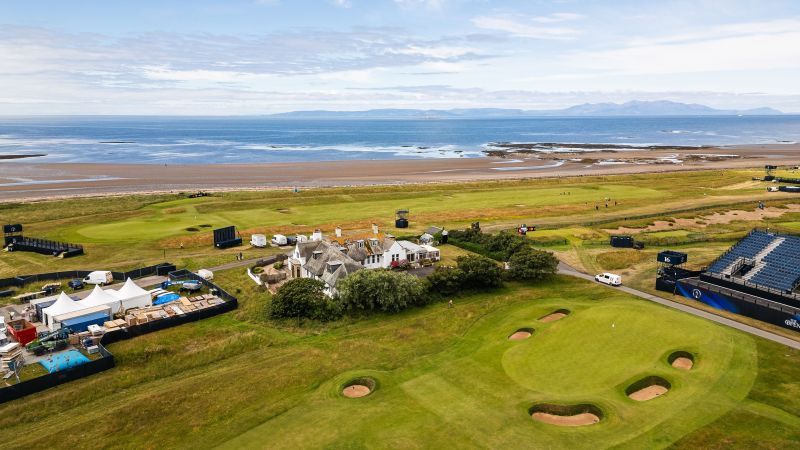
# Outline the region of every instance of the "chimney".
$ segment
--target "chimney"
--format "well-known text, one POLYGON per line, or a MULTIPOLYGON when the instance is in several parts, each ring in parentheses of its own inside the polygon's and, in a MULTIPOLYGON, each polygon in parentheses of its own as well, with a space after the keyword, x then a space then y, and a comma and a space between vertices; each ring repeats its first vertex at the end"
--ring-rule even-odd
POLYGON ((335 229, 335 234, 337 238, 341 238, 342 236, 342 231, 340 227, 338 225, 335 229))
POLYGON ((316 229, 312 235, 311 241, 321 241, 323 237, 322 234, 321 230, 317 229, 316 229))
POLYGON ((331 261, 327 263, 327 269, 329 273, 333 273, 334 272, 342 265, 342 261, 331 261))
POLYGON ((373 223, 372 226, 372 231, 375 235, 379 234, 379 229, 377 224, 373 223))
POLYGON ((313 255, 313 259, 319 259, 319 258, 323 252, 318 250, 312 253, 313 255))

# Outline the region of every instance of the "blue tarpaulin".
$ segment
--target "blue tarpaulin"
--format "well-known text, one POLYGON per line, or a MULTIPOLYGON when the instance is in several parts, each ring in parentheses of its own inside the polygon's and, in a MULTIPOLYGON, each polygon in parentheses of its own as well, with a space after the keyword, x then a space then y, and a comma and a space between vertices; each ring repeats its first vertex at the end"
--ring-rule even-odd
POLYGON ((87 363, 90 361, 89 359, 77 350, 69 350, 67 351, 51 355, 39 361, 40 364, 50 373, 57 372, 87 363))

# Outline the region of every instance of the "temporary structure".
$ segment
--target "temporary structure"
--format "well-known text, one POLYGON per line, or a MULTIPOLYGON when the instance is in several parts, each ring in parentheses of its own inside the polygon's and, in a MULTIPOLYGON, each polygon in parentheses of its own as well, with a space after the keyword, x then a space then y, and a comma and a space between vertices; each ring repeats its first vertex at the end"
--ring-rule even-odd
POLYGON ((95 286, 91 293, 84 299, 78 302, 85 308, 90 307, 108 305, 115 303, 119 303, 119 299, 114 295, 113 295, 108 292, 114 292, 113 290, 105 291, 98 285, 95 286))
MULTIPOLYGON (((151 302, 151 296, 150 292, 140 287, 130 278, 128 278, 123 286, 117 291, 109 290, 110 294, 117 299, 118 302, 121 302, 121 307, 125 310, 136 307, 143 307, 150 306, 151 302)), ((115 308, 113 312, 117 313, 119 308, 115 308)))
POLYGON ((62 291, 56 301, 50 306, 42 310, 44 324, 54 331, 57 329, 53 320, 55 316, 77 311, 86 307, 75 301, 62 291))

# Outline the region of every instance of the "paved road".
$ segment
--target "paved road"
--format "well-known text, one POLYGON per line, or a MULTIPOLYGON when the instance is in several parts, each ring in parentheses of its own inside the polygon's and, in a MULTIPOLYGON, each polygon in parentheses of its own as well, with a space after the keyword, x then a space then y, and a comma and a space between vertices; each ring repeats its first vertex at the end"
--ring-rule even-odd
MULTIPOLYGON (((795 349, 800 349, 800 342, 748 325, 699 309, 663 298, 625 286, 621 286, 616 288, 608 287, 611 289, 617 289, 646 300, 650 301, 700 317, 720 324, 725 325, 750 334, 782 344, 795 349)), ((558 273, 591 281, 595 281, 593 276, 580 272, 560 261, 558 268, 558 273)))

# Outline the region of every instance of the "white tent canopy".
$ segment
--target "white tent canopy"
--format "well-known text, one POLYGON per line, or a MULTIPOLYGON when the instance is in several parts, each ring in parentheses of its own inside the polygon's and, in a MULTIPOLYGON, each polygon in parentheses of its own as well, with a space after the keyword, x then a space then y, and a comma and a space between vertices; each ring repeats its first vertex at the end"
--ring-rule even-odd
POLYGON ((49 307, 42 309, 42 312, 45 317, 45 323, 49 326, 53 325, 52 317, 59 315, 80 310, 85 308, 85 306, 71 299, 67 294, 62 291, 56 301, 49 307))
POLYGON ((145 295, 149 296, 149 292, 139 286, 129 277, 124 284, 119 290, 115 291, 110 291, 110 293, 119 299, 129 299, 145 295))
POLYGON ((107 291, 103 290, 99 285, 95 285, 94 289, 92 291, 89 296, 79 302, 84 308, 96 306, 108 305, 119 301, 119 299, 111 294, 107 291))

